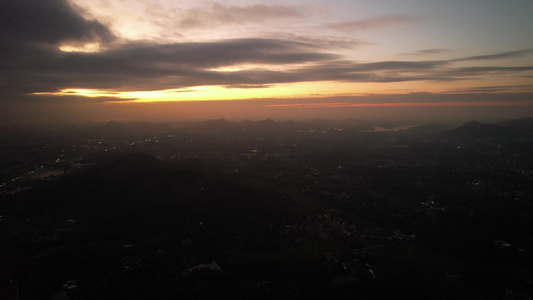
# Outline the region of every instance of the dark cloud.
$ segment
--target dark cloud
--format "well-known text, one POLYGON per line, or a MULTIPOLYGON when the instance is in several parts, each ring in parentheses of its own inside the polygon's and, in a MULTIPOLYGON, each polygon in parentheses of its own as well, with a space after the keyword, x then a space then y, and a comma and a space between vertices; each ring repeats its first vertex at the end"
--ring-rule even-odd
POLYGON ((391 61, 371 63, 362 63, 360 64, 349 61, 332 61, 321 64, 301 68, 293 72, 294 76, 299 78, 300 81, 328 81, 369 82, 397 82, 412 81, 435 80, 451 80, 450 78, 434 75, 433 70, 448 63, 445 61, 422 61, 418 62, 400 61, 391 61))
POLYGON ((472 56, 471 57, 461 58, 453 60, 454 61, 462 61, 483 60, 488 60, 503 59, 519 57, 533 52, 533 49, 524 49, 526 50, 511 51, 488 55, 472 56))
POLYGON ((113 41, 114 37, 107 27, 96 21, 90 21, 85 19, 75 12, 69 4, 67 0, 2 0, 0 3, 0 33, 3 42, 23 41, 40 42, 54 45, 64 41, 87 42, 108 42, 113 41))
POLYGON ((462 89, 458 89, 451 92, 462 93, 499 93, 506 92, 504 93, 521 92, 533 92, 533 85, 508 85, 504 86, 488 86, 474 87, 462 89))
POLYGON ((355 65, 356 70, 361 71, 367 71, 390 70, 401 70, 406 71, 423 70, 432 69, 449 63, 446 61, 389 61, 383 61, 385 62, 380 62, 360 64, 355 65))
POLYGON ((206 43, 187 43, 164 45, 132 44, 97 53, 64 53, 51 47, 35 50, 43 58, 35 59, 25 55, 14 60, 17 63, 8 63, 1 72, 9 79, 0 81, 0 89, 14 89, 28 92, 57 90, 63 88, 127 89, 148 90, 185 87, 193 85, 265 83, 260 80, 272 72, 262 72, 248 73, 248 78, 243 78, 244 82, 236 82, 241 76, 212 71, 213 68, 246 64, 295 64, 324 61, 339 58, 335 55, 314 51, 312 46, 304 43, 267 39, 240 39, 206 43))
POLYGON ((520 72, 529 71, 533 70, 533 66, 515 67, 506 67, 490 66, 485 67, 471 67, 459 68, 448 71, 447 74, 454 75, 466 76, 470 76, 485 75, 490 73, 494 74, 495 73, 515 73, 520 72))
POLYGON ((225 78, 238 82, 245 82, 248 84, 266 84, 314 81, 333 81, 356 82, 403 82, 408 81, 445 80, 461 80, 461 78, 457 78, 450 76, 438 75, 433 69, 442 64, 446 64, 446 62, 384 62, 376 63, 358 64, 348 61, 330 61, 292 70, 285 72, 259 71, 248 71, 234 72, 227 74, 225 78))
POLYGON ((282 64, 299 63, 337 58, 337 55, 318 52, 311 44, 271 39, 237 39, 235 40, 225 40, 216 42, 171 44, 165 45, 131 45, 102 53, 101 56, 111 60, 126 61, 137 61, 150 66, 161 63, 198 68, 212 68, 244 63, 273 64, 282 64))
POLYGON ((269 84, 234 84, 232 85, 227 85, 223 87, 228 88, 248 88, 253 89, 264 88, 268 88, 273 86, 269 84))
POLYGON ((115 38, 108 28, 96 21, 86 20, 74 11, 66 0, 1 0, 0 5, 0 63, 1 67, 0 72, 0 89, 19 92, 26 91, 40 91, 54 89, 41 84, 50 80, 55 74, 49 72, 58 67, 58 63, 66 56, 57 49, 62 43, 81 44, 92 42, 106 44, 112 42, 115 38), (39 75, 28 71, 33 70, 45 71, 39 75))
POLYGON ((459 103, 472 102, 476 103, 485 102, 517 102, 522 101, 525 103, 533 104, 533 99, 530 93, 489 93, 481 92, 477 93, 459 92, 452 91, 450 92, 438 93, 422 92, 395 94, 370 94, 358 96, 338 96, 316 97, 310 98, 306 97, 283 99, 278 99, 271 104, 309 104, 338 103, 361 104, 378 104, 401 103, 450 103, 455 102, 459 103))
POLYGON ((362 20, 347 22, 333 23, 326 26, 328 28, 332 30, 344 32, 352 32, 357 31, 377 28, 409 23, 416 21, 418 19, 404 16, 386 16, 384 17, 380 17, 362 20))

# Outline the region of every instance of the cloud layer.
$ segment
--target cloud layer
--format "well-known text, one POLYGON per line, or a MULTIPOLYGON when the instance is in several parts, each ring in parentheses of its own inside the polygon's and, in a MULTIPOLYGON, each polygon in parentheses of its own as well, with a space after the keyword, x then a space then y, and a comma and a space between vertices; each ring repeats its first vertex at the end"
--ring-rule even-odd
MULTIPOLYGON (((467 62, 491 61, 514 58, 531 54, 530 49, 452 59, 419 61, 380 61, 363 63, 345 59, 334 51, 339 48, 350 49, 364 43, 354 39, 338 37, 323 37, 283 34, 278 37, 229 39, 209 42, 188 42, 164 44, 152 44, 145 42, 120 42, 106 26, 95 20, 88 20, 82 17, 64 0, 33 1, 29 0, 0 1, 0 33, 2 41, 0 45, 0 90, 9 95, 42 92, 53 92, 69 88, 118 91, 163 90, 208 85, 221 85, 227 87, 267 87, 273 84, 316 81, 371 82, 442 81, 462 80, 497 74, 511 75, 518 74, 526 76, 533 70, 533 66, 465 66, 467 62), (63 43, 79 44, 94 43, 103 45, 106 50, 92 53, 66 52, 59 50, 63 43)), ((208 11, 190 11, 190 19, 183 26, 201 26, 204 21, 209 20, 223 23, 260 22, 277 18, 301 18, 301 12, 291 7, 258 5, 238 7, 213 4, 208 11)), ((357 21, 331 24, 327 27, 336 31, 355 31, 414 22, 413 18, 393 16, 357 21)), ((417 52, 421 54, 442 53, 444 49, 428 49, 417 52)))

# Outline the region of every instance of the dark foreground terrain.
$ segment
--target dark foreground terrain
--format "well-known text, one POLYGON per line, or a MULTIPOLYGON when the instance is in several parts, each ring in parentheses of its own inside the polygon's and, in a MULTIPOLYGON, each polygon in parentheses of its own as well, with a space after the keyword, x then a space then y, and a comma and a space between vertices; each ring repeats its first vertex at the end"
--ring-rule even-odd
POLYGON ((111 123, 59 130, 11 127, 2 138, 0 205, 0 299, 286 299, 530 299, 533 295, 533 199, 533 120, 528 118, 496 124, 469 123, 455 128, 436 124, 395 131, 376 130, 368 124, 353 121, 337 122, 316 121, 307 123, 263 121, 230 122, 218 119, 197 124, 129 124, 111 123))

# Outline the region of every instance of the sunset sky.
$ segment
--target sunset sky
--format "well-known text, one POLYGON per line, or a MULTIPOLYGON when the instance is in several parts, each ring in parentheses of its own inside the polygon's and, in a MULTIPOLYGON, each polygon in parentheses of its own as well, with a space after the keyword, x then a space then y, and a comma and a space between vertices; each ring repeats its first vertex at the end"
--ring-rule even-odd
POLYGON ((0 0, 0 118, 5 122, 15 122, 206 119, 212 118, 245 119, 359 118, 476 119, 495 120, 533 115, 533 0, 317 0, 255 1, 97 0, 0 0))

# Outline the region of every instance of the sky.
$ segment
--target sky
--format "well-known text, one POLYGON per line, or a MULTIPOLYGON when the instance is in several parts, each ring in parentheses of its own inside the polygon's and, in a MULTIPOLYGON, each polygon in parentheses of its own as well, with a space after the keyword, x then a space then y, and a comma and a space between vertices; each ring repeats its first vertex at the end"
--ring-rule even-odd
POLYGON ((280 1, 228 0, 224 1, 124 0, 0 0, 0 117, 3 122, 56 122, 124 120, 194 120, 224 118, 237 120, 270 118, 275 120, 325 118, 432 120, 499 120, 533 115, 533 0, 292 0, 280 1))

